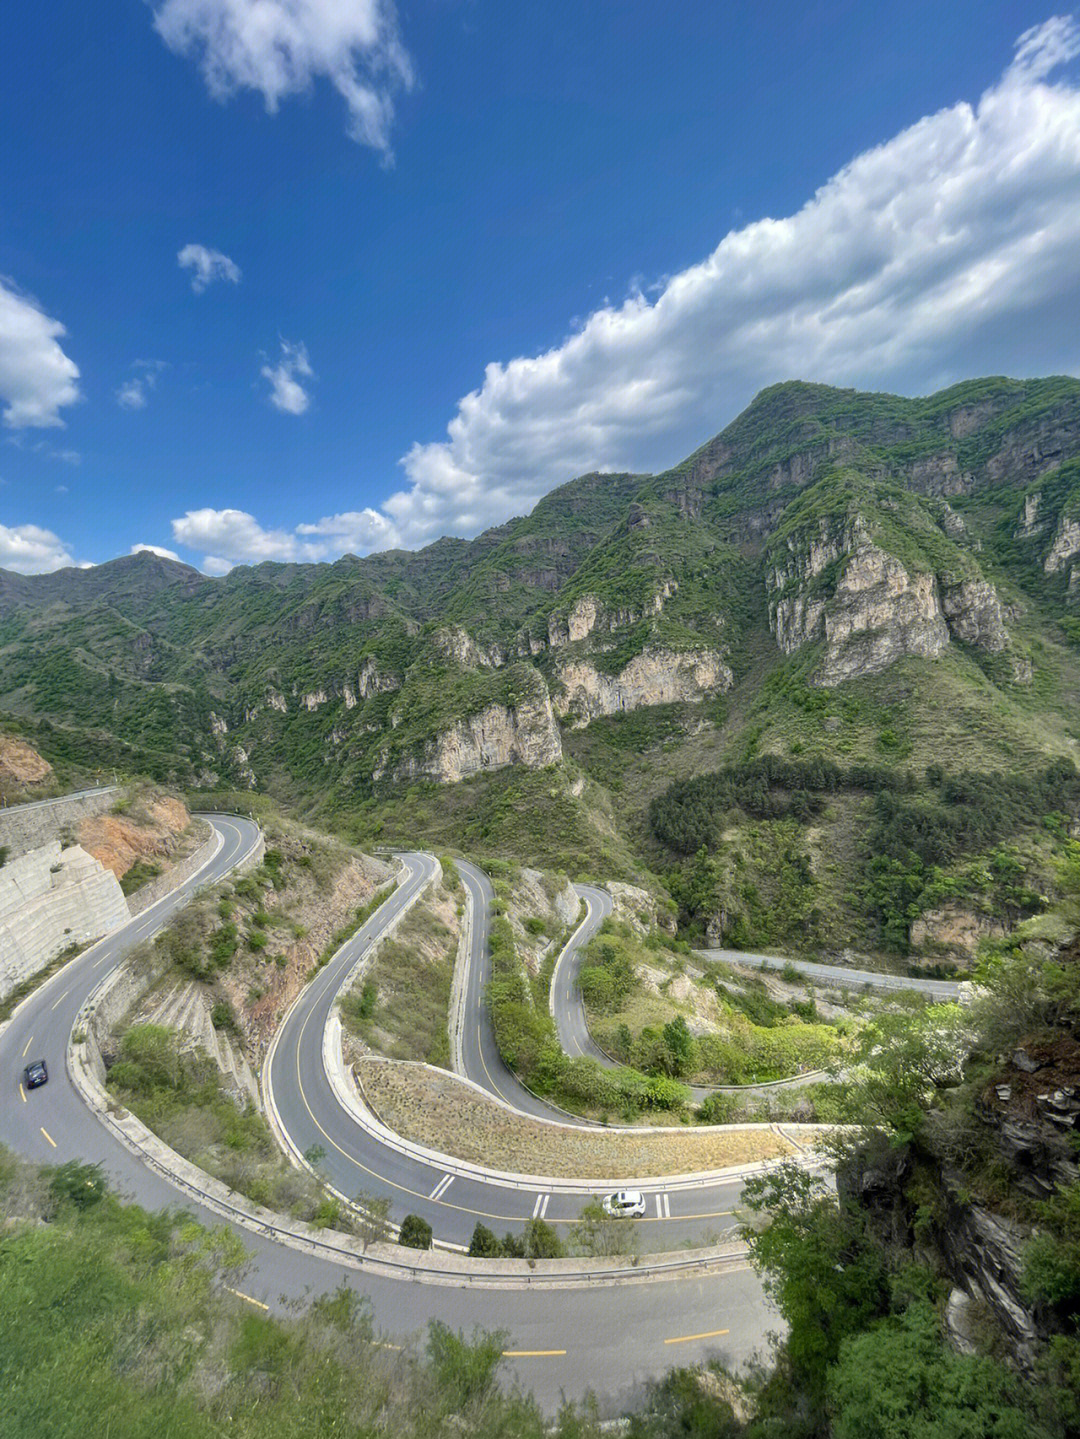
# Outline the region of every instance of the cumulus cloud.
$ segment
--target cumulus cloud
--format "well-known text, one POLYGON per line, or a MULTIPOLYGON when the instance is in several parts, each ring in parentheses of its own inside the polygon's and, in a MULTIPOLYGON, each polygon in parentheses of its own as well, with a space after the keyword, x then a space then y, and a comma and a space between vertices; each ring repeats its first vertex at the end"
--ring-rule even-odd
POLYGON ((10 527, 0 524, 0 568, 24 574, 48 572, 75 565, 74 560, 65 542, 50 531, 32 524, 27 524, 10 527))
POLYGON ((301 524, 292 530, 265 530, 251 514, 241 510, 205 508, 191 511, 171 522, 174 539, 189 548, 203 553, 202 568, 210 574, 224 574, 236 564, 269 561, 296 562, 315 562, 336 558, 347 552, 364 554, 374 549, 392 548, 399 539, 389 519, 372 509, 326 517, 314 523, 301 524))
POLYGON ((1080 370, 1080 93, 1073 74, 1054 81, 1054 72, 1080 55, 1080 30, 1072 19, 1058 17, 1021 35, 1009 70, 975 105, 963 102, 922 119, 892 139, 855 157, 789 218, 766 218, 728 233, 709 256, 648 294, 638 291, 593 313, 563 343, 545 353, 487 365, 482 384, 460 401, 444 442, 414 445, 402 462, 409 484, 382 506, 407 545, 418 545, 445 533, 467 534, 526 510, 551 487, 589 469, 651 470, 671 464, 728 422, 762 386, 788 377, 921 393, 966 376, 989 373, 1030 374, 1080 370))
POLYGON ((158 360, 136 360, 132 366, 132 374, 120 384, 115 393, 116 401, 121 408, 129 410, 138 410, 146 407, 149 392, 155 388, 159 375, 166 367, 166 362, 158 360))
POLYGON ((190 541, 174 527, 175 538, 204 551, 208 570, 261 559, 325 559, 349 550, 420 545, 447 533, 469 534, 526 511, 553 486, 590 469, 651 471, 681 458, 731 420, 762 386, 790 377, 920 394, 972 374, 1080 372, 1080 90, 1074 73, 1057 74, 1080 55, 1080 29, 1072 19, 1058 17, 1021 35, 1010 67, 976 104, 959 103, 920 120, 890 140, 855 157, 789 218, 763 219, 728 233, 701 263, 589 315, 562 344, 543 354, 488 365, 481 386, 461 400, 443 442, 415 445, 402 460, 409 484, 378 508, 269 532, 241 511, 194 511, 209 532, 190 541))
POLYGON ((294 344, 281 340, 281 357, 276 365, 264 364, 259 372, 270 384, 270 402, 281 412, 299 416, 308 409, 311 398, 299 380, 314 377, 305 346, 301 343, 294 344))
POLYGON ((242 279, 242 272, 233 260, 221 251, 198 244, 187 244, 177 253, 179 267, 191 271, 191 287, 194 293, 201 294, 215 281, 224 281, 236 284, 242 279))
POLYGON ((3 423, 14 429, 30 427, 62 427, 61 409, 80 400, 78 367, 64 352, 59 341, 66 333, 64 326, 46 314, 36 300, 18 289, 11 280, 0 277, 0 400, 3 404, 3 423))
POLYGON ((163 558, 179 562, 180 556, 173 550, 151 544, 140 543, 131 546, 130 554, 150 553, 163 558))
POLYGON ((349 136, 389 157, 394 93, 413 84, 412 64, 399 38, 396 13, 392 0, 152 0, 155 29, 173 52, 197 59, 211 94, 222 102, 242 88, 261 92, 269 113, 274 113, 283 98, 309 89, 317 78, 328 78, 347 104, 349 136))

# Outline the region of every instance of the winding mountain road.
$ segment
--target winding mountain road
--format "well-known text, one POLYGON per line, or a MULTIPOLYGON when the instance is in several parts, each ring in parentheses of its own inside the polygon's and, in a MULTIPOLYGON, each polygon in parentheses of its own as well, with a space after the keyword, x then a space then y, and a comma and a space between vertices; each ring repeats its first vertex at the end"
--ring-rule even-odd
MULTIPOLYGON (((416 1153, 392 1148, 364 1129, 338 1099, 324 1063, 323 1035, 341 985, 366 949, 377 940, 435 875, 435 861, 429 854, 398 854, 404 872, 396 891, 299 996, 282 1025, 268 1055, 264 1085, 280 1123, 296 1153, 322 1151, 317 1168, 337 1191, 349 1198, 365 1195, 389 1198, 395 1216, 416 1212, 430 1223, 439 1242, 466 1246, 478 1221, 499 1232, 520 1231, 535 1216, 561 1226, 575 1222, 588 1198, 617 1186, 612 1182, 601 1187, 562 1180, 546 1186, 487 1174, 475 1176, 416 1153)), ((466 987, 465 1067, 467 1076, 494 1097, 547 1123, 567 1122, 565 1118, 521 1086, 498 1056, 483 994, 489 973, 487 914, 492 892, 485 876, 471 864, 459 863, 459 872, 475 898, 466 987)), ((733 1211, 742 1189, 742 1180, 686 1178, 647 1191, 649 1248, 666 1249, 734 1229, 733 1211), (661 1227, 663 1242, 654 1241, 652 1226, 661 1227)))
POLYGON ((813 982, 850 988, 868 987, 893 991, 915 991, 940 1001, 957 999, 961 992, 960 982, 912 976, 900 976, 878 971, 827 965, 815 962, 744 951, 711 949, 695 951, 699 958, 711 963, 779 971, 789 967, 813 982))
MULTIPOLYGON (((420 1331, 432 1317, 467 1330, 475 1325, 507 1332, 510 1369, 552 1413, 562 1398, 596 1392, 603 1413, 614 1413, 634 1403, 644 1382, 672 1364, 715 1356, 736 1367, 760 1349, 768 1326, 774 1322, 755 1275, 747 1268, 648 1283, 574 1288, 462 1288, 385 1279, 323 1254, 306 1252, 238 1228, 252 1261, 243 1279, 243 1299, 272 1308, 344 1285, 370 1296, 380 1331, 401 1340, 420 1331)), ((152 1210, 182 1205, 207 1224, 218 1224, 218 1217, 131 1154, 82 1102, 63 1063, 69 1034, 88 995, 137 943, 155 933, 201 885, 221 879, 253 852, 260 838, 256 825, 233 815, 204 816, 221 839, 220 849, 204 869, 136 918, 73 960, 20 1004, 0 1033, 0 1072, 6 1076, 0 1113, 0 1142, 33 1161, 55 1164, 71 1157, 100 1164, 116 1189, 152 1210), (21 1070, 30 1057, 45 1057, 50 1063, 50 1083, 28 1094, 21 1088, 21 1070)), ((347 964, 384 929, 429 875, 430 856, 409 855, 401 885, 339 956, 311 983, 285 1024, 275 1056, 292 1122, 326 1150, 346 1191, 390 1192, 397 1212, 435 1212, 439 1230, 466 1238, 478 1216, 515 1228, 532 1215, 537 1196, 490 1184, 467 1185, 456 1179, 435 1202, 424 1168, 411 1161, 399 1169, 393 1150, 362 1151, 354 1125, 343 1123, 341 1106, 330 1109, 320 1062, 321 1026, 347 964)), ((727 1220, 740 1185, 714 1185, 710 1197, 691 1192, 685 1198, 697 1211, 713 1205, 718 1228, 727 1220)), ((672 1218, 664 1234, 677 1244, 680 1219, 672 1218)), ((553 1194, 547 1218, 562 1217, 553 1194)), ((480 924, 472 942, 487 948, 480 924)))

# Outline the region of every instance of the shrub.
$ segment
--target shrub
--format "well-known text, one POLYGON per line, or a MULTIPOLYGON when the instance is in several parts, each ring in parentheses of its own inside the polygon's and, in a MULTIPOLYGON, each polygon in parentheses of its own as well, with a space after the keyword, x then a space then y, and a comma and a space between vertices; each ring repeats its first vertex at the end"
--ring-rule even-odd
POLYGON ((100 1165, 81 1163, 72 1159, 53 1171, 50 1180, 50 1191, 58 1202, 71 1204, 80 1211, 88 1210, 98 1203, 107 1191, 100 1165))
POLYGON ((697 1112, 698 1121, 707 1125, 719 1125, 731 1123, 738 1110, 738 1099, 734 1095, 715 1093, 706 1097, 701 1103, 697 1112))
POLYGON ((502 1245, 494 1232, 478 1221, 470 1241, 468 1252, 469 1257, 500 1257, 503 1252, 502 1245))
POLYGON ((403 1219, 400 1230, 398 1242, 400 1246, 423 1250, 429 1250, 432 1245, 433 1233, 431 1225, 422 1217, 414 1214, 409 1214, 403 1219))
POLYGON ((212 1007, 210 1016, 212 1025, 216 1030, 222 1030, 233 1033, 238 1033, 238 1026, 235 1014, 230 1003, 223 999, 215 1002, 212 1007))
POLYGON ((566 1250, 553 1226, 540 1218, 529 1220, 525 1228, 523 1246, 525 1258, 543 1258, 547 1259, 564 1257, 566 1250))

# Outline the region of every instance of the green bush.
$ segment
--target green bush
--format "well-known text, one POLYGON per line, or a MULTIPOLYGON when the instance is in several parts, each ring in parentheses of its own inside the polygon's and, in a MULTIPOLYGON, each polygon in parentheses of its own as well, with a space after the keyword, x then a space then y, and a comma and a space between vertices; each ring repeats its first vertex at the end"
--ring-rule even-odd
POLYGON ((496 1235, 482 1223, 478 1221, 473 1232, 468 1249, 468 1256, 473 1257, 485 1257, 489 1258, 500 1257, 503 1252, 502 1246, 496 1235))
POLYGON ((398 1242, 400 1246, 408 1247, 421 1250, 429 1250, 432 1245, 433 1233, 431 1225, 423 1217, 413 1214, 405 1215, 401 1225, 398 1242))

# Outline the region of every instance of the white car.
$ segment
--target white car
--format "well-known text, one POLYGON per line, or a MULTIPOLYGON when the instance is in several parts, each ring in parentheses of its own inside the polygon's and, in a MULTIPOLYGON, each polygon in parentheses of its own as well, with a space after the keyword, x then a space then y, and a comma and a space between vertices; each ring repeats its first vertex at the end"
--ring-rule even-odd
POLYGON ((645 1215, 646 1205, 644 1196, 640 1191, 628 1190, 616 1192, 604 1197, 602 1206, 606 1214, 615 1217, 639 1217, 645 1215))

